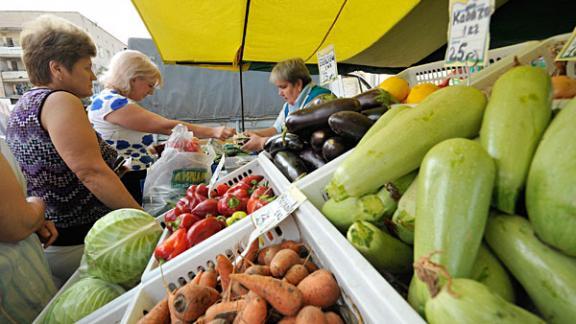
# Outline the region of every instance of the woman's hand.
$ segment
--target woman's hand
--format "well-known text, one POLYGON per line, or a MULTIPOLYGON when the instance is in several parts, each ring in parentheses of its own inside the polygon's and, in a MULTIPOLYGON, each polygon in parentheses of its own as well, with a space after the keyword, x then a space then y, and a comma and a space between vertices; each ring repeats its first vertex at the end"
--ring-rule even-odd
POLYGON ((234 128, 230 128, 222 126, 221 127, 217 127, 213 128, 213 135, 212 137, 217 139, 224 140, 233 136, 236 134, 236 130, 234 128))
MULTIPOLYGON (((253 152, 260 151, 263 149, 264 144, 268 138, 269 137, 263 137, 256 135, 250 134, 250 139, 240 148, 245 151, 249 151, 253 152)), ((248 132, 247 135, 249 134, 248 132)))
POLYGON ((57 238, 58 236, 58 232, 53 222, 52 221, 46 220, 40 229, 36 232, 42 244, 45 249, 51 245, 57 238))

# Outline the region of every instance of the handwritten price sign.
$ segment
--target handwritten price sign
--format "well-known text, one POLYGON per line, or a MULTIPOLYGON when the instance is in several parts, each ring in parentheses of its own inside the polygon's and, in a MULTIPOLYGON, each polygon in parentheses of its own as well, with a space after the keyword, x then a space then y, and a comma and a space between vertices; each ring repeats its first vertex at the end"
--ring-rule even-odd
POLYGON ((338 76, 337 65, 335 57, 335 53, 333 45, 330 45, 325 48, 319 51, 317 55, 318 59, 320 85, 325 85, 337 80, 338 76))
POLYGON ((494 10, 494 0, 450 0, 450 19, 448 35, 449 36, 447 50, 445 58, 445 65, 449 66, 482 65, 486 65, 489 40, 489 31, 490 17, 494 10))

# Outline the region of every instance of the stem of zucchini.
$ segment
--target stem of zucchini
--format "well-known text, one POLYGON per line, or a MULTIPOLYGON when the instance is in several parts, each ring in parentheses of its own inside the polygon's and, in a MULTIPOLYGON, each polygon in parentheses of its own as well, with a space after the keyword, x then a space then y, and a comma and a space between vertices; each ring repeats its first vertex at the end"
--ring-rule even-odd
POLYGON ((415 273, 418 278, 427 285, 432 298, 433 298, 440 292, 442 284, 439 282, 440 276, 444 277, 446 280, 446 284, 447 292, 458 299, 459 295, 451 289, 452 278, 444 266, 430 260, 433 255, 443 253, 440 251, 433 251, 428 255, 422 257, 413 264, 415 273))

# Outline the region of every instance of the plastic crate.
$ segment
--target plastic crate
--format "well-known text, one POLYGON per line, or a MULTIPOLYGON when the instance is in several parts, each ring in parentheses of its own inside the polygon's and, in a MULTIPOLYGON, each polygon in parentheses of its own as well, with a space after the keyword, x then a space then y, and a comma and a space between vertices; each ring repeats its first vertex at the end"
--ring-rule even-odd
MULTIPOLYGON (((99 323, 120 323, 121 320, 130 302, 135 296, 138 287, 133 288, 95 311, 77 322, 78 324, 99 323)), ((48 315, 48 311, 57 298, 67 289, 81 278, 79 270, 76 270, 72 276, 66 282, 43 310, 36 318, 33 322, 34 324, 43 322, 43 319, 48 315)))
MULTIPOLYGON (((276 195, 280 194, 289 184, 288 180, 280 172, 269 160, 260 155, 254 160, 219 179, 216 183, 227 183, 230 185, 234 185, 242 179, 250 175, 262 175, 269 183, 276 195)), ((198 249, 205 245, 209 245, 220 240, 227 235, 228 232, 235 232, 239 225, 250 221, 249 216, 233 225, 220 231, 197 245, 189 249, 163 265, 163 270, 165 271, 173 267, 173 265, 177 264, 177 260, 181 260, 196 254, 198 249)), ((142 275, 141 280, 143 282, 160 275, 159 263, 153 255, 152 255, 142 275)), ((159 240, 158 245, 162 243, 169 235, 169 231, 165 228, 159 240)))
MULTIPOLYGON (((483 68, 475 66, 467 67, 444 67, 444 60, 430 63, 417 66, 411 67, 401 72, 397 76, 407 81, 411 87, 421 83, 431 83, 438 84, 442 82, 447 78, 450 77, 449 85, 460 84, 466 84, 466 80, 470 77, 473 81, 475 75, 487 68, 483 68)), ((492 65, 507 57, 512 58, 514 54, 535 48, 540 44, 537 40, 527 42, 491 50, 488 51, 488 66, 492 65)))
MULTIPOLYGON (((347 306, 342 309, 343 316, 353 323, 425 323, 374 269, 359 252, 355 250, 335 228, 306 201, 291 215, 276 228, 264 236, 264 246, 287 239, 304 241, 311 250, 313 261, 323 268, 330 270, 334 275, 342 290, 341 305, 347 306)), ((172 288, 181 286, 191 279, 198 270, 204 269, 214 262, 216 256, 221 253, 229 255, 239 252, 246 246, 246 241, 254 226, 249 221, 238 225, 237 230, 224 232, 219 241, 213 240, 198 247, 194 253, 180 259, 169 269, 163 269, 164 278, 157 276, 143 283, 135 298, 129 306, 122 323, 136 323, 143 315, 145 310, 149 310, 166 295, 165 285, 172 288)))

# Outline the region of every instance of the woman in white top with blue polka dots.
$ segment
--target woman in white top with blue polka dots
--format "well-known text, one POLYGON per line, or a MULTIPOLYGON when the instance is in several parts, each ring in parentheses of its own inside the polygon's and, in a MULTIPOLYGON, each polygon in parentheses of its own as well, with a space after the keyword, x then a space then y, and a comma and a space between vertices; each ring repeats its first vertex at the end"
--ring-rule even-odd
POLYGON ((166 118, 147 110, 137 103, 152 93, 155 88, 162 85, 162 77, 156 65, 143 53, 133 50, 126 50, 116 54, 112 59, 108 70, 102 80, 105 87, 103 91, 92 97, 92 102, 88 107, 88 116, 95 129, 103 139, 113 147, 126 159, 130 159, 132 171, 123 177, 123 181, 136 200, 141 203, 141 184, 146 175, 145 171, 154 161, 147 149, 153 141, 152 134, 160 134, 169 135, 173 127, 180 123, 186 125, 198 138, 212 138, 225 139, 235 135, 235 129, 223 127, 211 128, 166 118))

